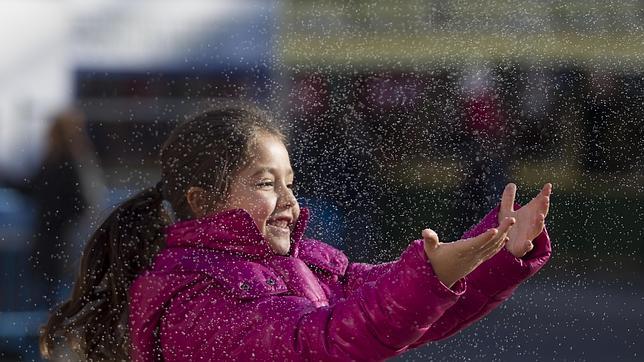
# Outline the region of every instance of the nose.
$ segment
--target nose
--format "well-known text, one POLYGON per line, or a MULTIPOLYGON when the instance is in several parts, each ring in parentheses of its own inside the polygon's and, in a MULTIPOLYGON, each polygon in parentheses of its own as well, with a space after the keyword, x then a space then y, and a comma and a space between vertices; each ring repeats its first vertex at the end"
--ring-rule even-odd
POLYGON ((292 207, 296 205, 297 201, 291 189, 285 186, 284 186, 281 191, 279 195, 278 204, 280 207, 287 208, 292 207))

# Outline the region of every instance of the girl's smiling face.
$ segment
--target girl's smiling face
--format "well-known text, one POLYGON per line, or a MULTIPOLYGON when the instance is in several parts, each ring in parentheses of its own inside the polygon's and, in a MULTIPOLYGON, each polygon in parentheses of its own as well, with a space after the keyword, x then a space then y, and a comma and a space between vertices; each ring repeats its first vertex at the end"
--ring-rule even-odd
POLYGON ((268 242, 274 252, 281 255, 287 255, 290 248, 290 239, 292 227, 299 216, 300 210, 299 205, 293 193, 293 174, 288 153, 283 143, 275 136, 263 133, 257 136, 249 150, 249 160, 245 167, 237 173, 230 184, 229 195, 221 210, 235 209, 240 208, 245 210, 251 215, 259 230, 268 242))

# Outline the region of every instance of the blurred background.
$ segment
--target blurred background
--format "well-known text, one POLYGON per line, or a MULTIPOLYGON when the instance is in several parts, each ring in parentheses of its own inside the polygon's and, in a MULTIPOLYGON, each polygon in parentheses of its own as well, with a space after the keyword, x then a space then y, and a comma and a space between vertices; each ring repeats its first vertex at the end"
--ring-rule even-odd
POLYGON ((178 121, 221 100, 244 100, 262 106, 280 118, 288 131, 300 202, 311 208, 315 217, 308 233, 344 250, 355 261, 379 262, 394 259, 426 226, 436 230, 443 241, 455 240, 499 201, 500 193, 507 181, 519 184, 519 201, 525 203, 548 181, 555 185, 547 226, 554 243, 553 259, 538 276, 521 286, 509 302, 457 336, 404 354, 399 361, 444 360, 642 360, 644 352, 644 215, 644 0, 512 0, 473 2, 454 0, 341 1, 81 0, 3 0, 0 4, 0 276, 0 361, 38 361, 37 335, 49 309, 68 295, 85 239, 116 203, 159 180, 157 157, 160 144, 178 121))

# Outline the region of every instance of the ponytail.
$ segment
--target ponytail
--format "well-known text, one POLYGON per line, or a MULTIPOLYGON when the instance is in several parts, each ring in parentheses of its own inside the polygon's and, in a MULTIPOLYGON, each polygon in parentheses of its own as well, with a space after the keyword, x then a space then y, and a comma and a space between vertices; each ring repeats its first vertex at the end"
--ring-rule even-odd
POLYGON ((250 144, 261 134, 267 133, 283 139, 283 134, 267 114, 255 108, 236 105, 225 105, 199 114, 181 123, 171 132, 160 151, 161 176, 162 182, 137 194, 114 210, 92 236, 86 245, 81 261, 80 272, 69 300, 56 308, 41 333, 40 346, 43 357, 52 357, 57 347, 64 343, 70 345, 86 360, 129 360, 128 311, 128 289, 135 278, 150 265, 154 257, 162 247, 165 227, 176 220, 187 220, 195 216, 185 197, 186 191, 193 185, 213 190, 213 202, 223 201, 228 191, 229 183, 234 173, 247 161, 250 144))
POLYGON ((91 237, 86 245, 81 259, 80 272, 75 282, 71 298, 56 308, 45 326, 41 329, 40 346, 42 355, 46 358, 52 358, 54 350, 62 343, 67 343, 86 360, 129 360, 128 319, 128 289, 138 274, 150 266, 154 257, 162 247, 164 236, 164 228, 172 221, 163 206, 162 181, 155 186, 142 191, 126 201, 113 211, 91 237))

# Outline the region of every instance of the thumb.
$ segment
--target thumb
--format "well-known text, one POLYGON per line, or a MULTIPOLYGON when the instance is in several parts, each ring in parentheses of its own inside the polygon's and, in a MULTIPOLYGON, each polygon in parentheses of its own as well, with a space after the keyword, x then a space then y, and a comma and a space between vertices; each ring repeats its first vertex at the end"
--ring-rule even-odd
POLYGON ((424 240, 425 246, 430 248, 431 249, 437 248, 439 244, 439 239, 437 233, 430 229, 424 229, 422 232, 422 236, 424 240))

